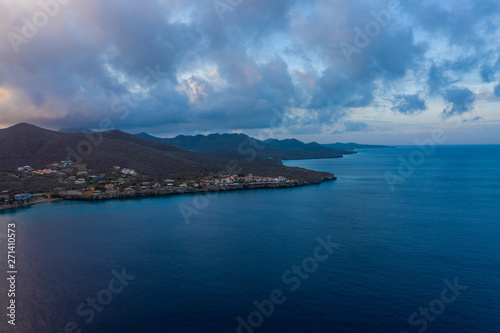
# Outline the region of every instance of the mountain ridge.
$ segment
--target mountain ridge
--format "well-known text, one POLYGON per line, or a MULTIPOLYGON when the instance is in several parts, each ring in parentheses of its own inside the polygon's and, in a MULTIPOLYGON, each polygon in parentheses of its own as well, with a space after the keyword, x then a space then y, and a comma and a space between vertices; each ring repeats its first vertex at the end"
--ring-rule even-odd
POLYGON ((331 158, 339 158, 346 154, 353 154, 354 152, 344 149, 338 149, 334 150, 323 146, 316 142, 304 143, 296 139, 287 139, 281 140, 275 139, 259 140, 242 133, 227 133, 221 134, 217 133, 206 135, 179 135, 173 138, 159 138, 144 132, 135 135, 148 140, 166 143, 179 148, 214 156, 233 158, 240 158, 251 150, 255 158, 264 159, 277 159, 281 160, 302 159, 331 158))
POLYGON ((290 179, 307 180, 312 180, 331 175, 327 173, 298 168, 287 167, 277 159, 247 159, 245 155, 235 159, 230 159, 226 157, 209 155, 193 151, 184 150, 165 143, 148 140, 117 130, 102 132, 68 134, 45 129, 26 123, 22 123, 0 130, 0 174, 6 177, 8 173, 15 175, 15 170, 21 167, 29 165, 35 169, 42 169, 53 163, 60 162, 69 159, 95 174, 104 173, 115 166, 137 170, 142 175, 151 177, 155 179, 168 178, 174 179, 181 178, 194 178, 214 175, 231 174, 247 174, 251 173, 262 176, 283 176, 290 179))

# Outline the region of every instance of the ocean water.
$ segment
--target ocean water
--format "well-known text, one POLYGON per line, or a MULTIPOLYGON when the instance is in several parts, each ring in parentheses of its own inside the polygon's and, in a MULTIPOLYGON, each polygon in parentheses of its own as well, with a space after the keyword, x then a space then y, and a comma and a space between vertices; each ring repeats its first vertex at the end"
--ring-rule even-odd
POLYGON ((335 172, 338 181, 302 188, 232 192, 209 196, 195 195, 100 202, 96 203, 64 202, 36 206, 0 215, 0 331, 29 333, 90 332, 98 333, 139 332, 431 332, 500 332, 500 146, 445 146, 422 158, 417 147, 365 150, 342 159, 287 161, 288 165, 335 172), (16 326, 7 325, 7 240, 5 236, 8 223, 16 223, 16 326))

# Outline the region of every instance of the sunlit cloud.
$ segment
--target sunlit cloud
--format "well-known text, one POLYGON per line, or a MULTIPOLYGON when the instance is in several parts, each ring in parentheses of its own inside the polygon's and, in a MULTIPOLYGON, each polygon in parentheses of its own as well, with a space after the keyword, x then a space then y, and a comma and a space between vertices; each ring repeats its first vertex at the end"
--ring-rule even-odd
POLYGON ((407 122, 415 124, 415 131, 428 131, 421 123, 433 122, 438 128, 446 118, 488 116, 477 125, 496 124, 500 116, 492 111, 499 102, 500 62, 498 46, 500 6, 494 1, 462 0, 463 6, 456 6, 450 1, 401 2, 397 8, 388 8, 388 2, 380 0, 360 1, 245 1, 220 16, 211 1, 179 0, 160 0, 147 2, 95 1, 91 2, 19 1, 0 0, 0 77, 0 123, 6 125, 26 121, 56 129, 60 127, 95 127, 104 117, 114 119, 118 128, 133 132, 138 131, 187 133, 236 130, 253 131, 279 126, 272 123, 274 109, 282 112, 290 126, 288 134, 314 136, 320 141, 330 140, 331 133, 346 133, 344 124, 348 121, 365 123, 370 131, 350 131, 354 137, 376 133, 375 129, 403 137, 408 133, 407 122), (128 100, 133 107, 127 117, 120 118, 112 111, 115 100, 128 100), (146 78, 150 73, 153 68, 161 78, 146 78))

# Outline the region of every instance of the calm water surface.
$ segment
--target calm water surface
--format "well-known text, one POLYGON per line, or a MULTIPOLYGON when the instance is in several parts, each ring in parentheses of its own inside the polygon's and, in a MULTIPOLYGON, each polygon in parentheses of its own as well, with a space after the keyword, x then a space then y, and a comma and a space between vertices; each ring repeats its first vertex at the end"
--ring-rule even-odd
POLYGON ((239 332, 500 332, 500 146, 458 146, 440 148, 392 191, 384 175, 389 171, 397 175, 402 158, 407 159, 415 148, 361 150, 359 154, 339 159, 287 161, 287 165, 333 172, 339 177, 337 181, 302 188, 232 192, 206 198, 202 195, 193 195, 93 203, 65 202, 37 206, 0 215, 0 268, 1 332, 46 333, 73 332, 238 332, 238 317, 253 320, 258 327, 240 327, 239 332), (7 223, 15 223, 17 232, 17 315, 15 328, 7 324, 6 235, 7 223), (283 281, 283 274, 313 256, 319 239, 328 240, 341 245, 323 262, 306 261, 311 272, 291 280, 293 272, 283 281), (283 294, 270 317, 258 316, 254 300, 264 304, 276 288, 283 294), (441 293, 446 287, 444 280, 468 287, 456 293, 447 292, 449 303, 441 302, 441 293), (116 289, 120 286, 115 277, 124 270, 130 278, 118 294, 109 292, 109 287, 116 289), (187 224, 178 207, 200 207, 187 224), (97 297, 107 304, 94 308, 87 302, 97 297), (431 305, 437 313, 419 314, 419 308, 426 309, 431 305), (408 319, 417 311, 411 323, 408 319))

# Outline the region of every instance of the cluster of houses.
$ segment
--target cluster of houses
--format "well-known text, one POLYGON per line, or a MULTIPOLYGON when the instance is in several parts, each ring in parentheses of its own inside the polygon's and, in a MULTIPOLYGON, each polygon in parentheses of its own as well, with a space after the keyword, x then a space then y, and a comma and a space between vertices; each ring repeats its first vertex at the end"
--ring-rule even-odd
POLYGON ((69 167, 73 165, 73 161, 60 161, 62 162, 49 164, 46 169, 35 170, 35 169, 28 165, 17 168, 18 173, 19 172, 36 174, 40 175, 44 175, 58 173, 57 169, 63 169, 69 167))
MULTIPOLYGON (((131 169, 130 169, 125 168, 121 169, 121 172, 125 175, 136 175, 137 173, 136 171, 131 169)), ((116 166, 115 169, 117 168, 116 166)))
MULTIPOLYGON (((60 178, 64 178, 63 182, 70 183, 77 185, 81 185, 85 184, 90 180, 97 180, 106 176, 104 175, 91 175, 86 171, 77 171, 75 176, 69 176, 67 168, 73 167, 73 161, 62 161, 58 163, 53 163, 47 166, 46 168, 37 170, 28 165, 17 168, 17 171, 29 176, 29 175, 36 176, 45 176, 56 175, 60 177, 60 178)), ((122 174, 123 177, 140 175, 137 171, 127 168, 122 168, 118 166, 114 166, 110 173, 113 175, 122 174)), ((123 182, 123 178, 120 178, 120 181, 123 182)))
MULTIPOLYGON (((32 196, 28 193, 24 193, 26 194, 19 194, 14 196, 14 200, 17 201, 27 200, 31 198, 32 196)), ((0 195, 0 202, 10 202, 11 199, 10 195, 0 195)))
POLYGON ((61 169, 65 168, 70 167, 73 165, 73 161, 69 160, 70 161, 61 161, 58 163, 54 163, 47 166, 47 167, 52 168, 61 169))
POLYGON ((20 172, 27 174, 38 175, 49 175, 60 174, 60 170, 68 167, 72 166, 73 162, 71 161, 62 161, 58 163, 54 163, 47 165, 47 168, 36 170, 30 166, 28 165, 17 168, 17 171, 20 172))
MULTIPOLYGON (((287 178, 282 176, 276 177, 261 177, 250 174, 245 176, 241 175, 224 175, 211 177, 199 178, 195 180, 181 180, 165 179, 161 184, 156 182, 137 182, 139 173, 132 169, 115 166, 106 172, 106 174, 96 175, 89 174, 89 172, 71 168, 74 163, 71 161, 63 161, 48 165, 46 169, 35 170, 30 166, 24 166, 17 168, 18 172, 22 172, 27 175, 36 175, 40 176, 53 175, 57 175, 62 183, 71 183, 77 185, 89 185, 80 192, 90 195, 105 192, 114 192, 125 191, 125 192, 164 188, 173 190, 174 188, 185 189, 190 187, 199 188, 203 188, 207 186, 215 186, 234 185, 248 183, 266 184, 290 182, 287 178)), ((14 198, 8 195, 1 195, 0 200, 5 203, 14 198)), ((25 200, 30 198, 29 194, 15 196, 15 200, 25 200)))
POLYGON ((223 185, 227 184, 248 183, 279 183, 286 182, 287 178, 282 176, 276 177, 263 177, 255 176, 252 174, 242 177, 236 175, 228 176, 223 178, 215 179, 202 179, 200 182, 201 185, 223 185))
POLYGON ((30 172, 35 170, 30 166, 22 166, 24 167, 20 167, 16 170, 19 172, 30 172))
MULTIPOLYGON (((188 180, 181 182, 170 179, 166 179, 163 184, 152 182, 142 182, 122 188, 124 192, 132 192, 151 189, 161 189, 163 188, 172 190, 176 187, 180 189, 186 189, 190 187, 199 188, 207 186, 217 186, 247 183, 255 183, 259 184, 291 182, 287 178, 282 176, 278 177, 257 177, 250 174, 249 175, 242 177, 235 175, 218 178, 206 178, 199 180, 188 180)), ((109 183, 105 184, 102 182, 105 192, 116 192, 120 191, 120 187, 116 184, 123 184, 124 179, 120 178, 120 180, 113 183, 109 183)), ((96 189, 96 187, 89 187, 82 190, 82 193, 86 195, 93 195, 101 193, 102 191, 96 189)))
MULTIPOLYGON (((246 176, 230 175, 222 177, 210 177, 199 180, 188 180, 181 182, 171 179, 165 179, 163 184, 152 182, 143 182, 123 188, 122 184, 126 184, 127 178, 121 178, 117 179, 111 183, 105 183, 103 179, 99 182, 106 192, 115 192, 120 190, 120 187, 126 192, 151 189, 159 189, 163 188, 170 189, 177 187, 181 189, 185 189, 191 187, 198 188, 206 186, 216 186, 249 183, 280 183, 287 182, 287 178, 282 176, 276 177, 261 177, 250 174, 246 176)), ((122 168, 116 166, 114 169, 126 175, 133 175, 137 174, 134 170, 122 168)), ((101 191, 94 189, 96 188, 91 186, 84 189, 83 193, 91 195, 101 191)), ((81 185, 86 183, 85 179, 73 177, 74 183, 81 185)), ((99 176, 89 176, 87 177, 96 179, 105 177, 101 175, 99 176)), ((79 172, 78 176, 85 176, 84 172, 79 172)))
MULTIPOLYGON (((148 189, 159 189, 163 187, 161 184, 157 183, 153 184, 150 182, 143 182, 137 185, 131 185, 123 189, 125 193, 126 192, 148 189)), ((120 179, 117 183, 112 183, 104 184, 104 188, 105 192, 119 192, 120 188, 117 184, 122 184, 124 181, 124 179, 120 179)), ((96 187, 87 187, 89 188, 84 188, 81 192, 86 195, 93 195, 101 193, 102 191, 96 189, 96 187)))
POLYGON ((60 173, 60 171, 56 170, 53 164, 50 165, 48 165, 48 168, 36 170, 31 167, 32 166, 26 166, 20 167, 16 170, 19 172, 22 172, 26 174, 39 175, 51 175, 60 173))
POLYGON ((39 170, 34 170, 33 169, 32 174, 37 175, 50 175, 59 173, 59 171, 51 169, 41 169, 39 170))

